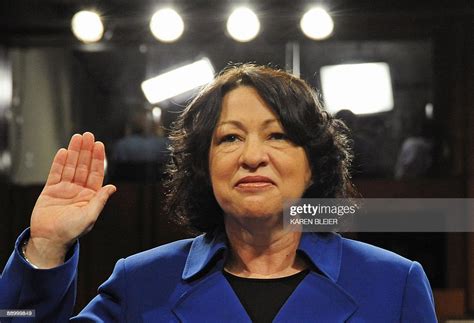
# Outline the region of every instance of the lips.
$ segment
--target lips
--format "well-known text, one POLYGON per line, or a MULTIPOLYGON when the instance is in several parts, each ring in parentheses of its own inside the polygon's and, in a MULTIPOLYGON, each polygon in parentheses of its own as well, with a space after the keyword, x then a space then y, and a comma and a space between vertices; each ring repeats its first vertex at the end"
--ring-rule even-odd
POLYGON ((245 187, 252 187, 265 186, 272 185, 276 184, 269 178, 264 176, 248 176, 241 178, 236 184, 236 186, 245 187))

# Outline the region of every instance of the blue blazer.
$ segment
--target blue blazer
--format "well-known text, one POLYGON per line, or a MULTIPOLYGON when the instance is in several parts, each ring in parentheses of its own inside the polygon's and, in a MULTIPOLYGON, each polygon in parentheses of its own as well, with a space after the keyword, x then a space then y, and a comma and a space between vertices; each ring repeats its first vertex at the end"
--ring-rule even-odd
MULTIPOLYGON (((273 322, 384 322, 436 322, 433 297, 428 280, 420 264, 388 251, 360 242, 343 238, 337 234, 327 234, 303 233, 298 251, 307 257, 314 267, 298 286, 277 314, 273 322)), ((181 240, 140 253, 118 261, 110 278, 99 287, 97 296, 71 321, 84 322, 251 322, 249 317, 222 272, 228 249, 225 234, 219 234, 210 239, 204 235, 191 239, 181 240)), ((35 270, 19 255, 20 242, 30 234, 27 229, 17 240, 16 247, 5 268, 0 283, 0 309, 36 309, 36 321, 55 322, 65 322, 71 315, 74 304, 79 246, 75 245, 71 257, 61 266, 48 270, 35 270)))

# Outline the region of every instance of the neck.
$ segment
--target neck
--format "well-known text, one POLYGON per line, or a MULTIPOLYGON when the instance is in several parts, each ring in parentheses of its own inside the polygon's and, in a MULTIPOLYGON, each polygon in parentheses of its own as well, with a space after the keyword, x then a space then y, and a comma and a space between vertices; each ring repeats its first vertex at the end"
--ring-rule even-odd
POLYGON ((254 219, 243 221, 239 221, 229 216, 226 218, 225 227, 231 250, 230 255, 225 265, 225 270, 235 275, 243 277, 260 278, 273 278, 289 276, 307 268, 307 264, 302 258, 298 257, 296 252, 301 236, 301 232, 292 232, 283 230, 281 223, 268 223, 268 221, 260 219, 254 219))

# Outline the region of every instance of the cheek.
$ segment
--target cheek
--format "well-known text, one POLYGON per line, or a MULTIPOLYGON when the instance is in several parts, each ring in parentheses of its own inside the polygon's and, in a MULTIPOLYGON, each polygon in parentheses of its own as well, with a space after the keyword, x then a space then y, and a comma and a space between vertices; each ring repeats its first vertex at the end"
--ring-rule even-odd
POLYGON ((231 158, 226 154, 221 153, 217 152, 213 152, 212 156, 210 156, 209 169, 211 180, 213 187, 217 186, 221 187, 225 185, 230 182, 232 177, 234 166, 231 158))
POLYGON ((290 181, 293 188, 301 188, 305 189, 311 184, 312 174, 309 162, 304 152, 297 151, 290 155, 292 157, 286 159, 286 163, 280 165, 280 169, 282 170, 282 174, 283 180, 287 180, 290 181))

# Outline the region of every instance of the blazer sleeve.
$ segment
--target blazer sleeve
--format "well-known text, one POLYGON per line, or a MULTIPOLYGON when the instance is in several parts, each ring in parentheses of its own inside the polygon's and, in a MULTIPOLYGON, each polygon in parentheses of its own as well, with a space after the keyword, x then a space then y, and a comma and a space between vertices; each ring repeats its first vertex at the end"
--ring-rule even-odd
POLYGON ((125 259, 120 259, 116 264, 112 275, 99 287, 97 296, 82 310, 78 316, 71 318, 72 322, 126 322, 126 280, 125 259))
MULTIPOLYGON (((34 321, 45 322, 62 322, 67 321, 72 314, 75 301, 76 292, 77 270, 79 251, 79 245, 76 241, 70 252, 70 256, 64 264, 55 268, 46 270, 36 269, 26 262, 21 253, 22 242, 29 237, 29 229, 26 229, 18 238, 15 244, 15 248, 8 261, 0 278, 0 309, 12 309, 35 310, 35 316, 34 321)), ((32 322, 31 318, 12 318, 11 322, 32 322)))
POLYGON ((12 318, 10 322, 65 322, 69 321, 78 322, 120 322, 125 321, 125 260, 121 259, 117 263, 111 277, 97 289, 99 294, 84 308, 78 316, 72 318, 76 295, 77 269, 79 254, 79 242, 75 243, 66 262, 62 265, 48 270, 36 269, 26 262, 21 253, 22 242, 29 237, 29 228, 19 236, 15 245, 15 249, 8 261, 0 278, 0 310, 10 309, 35 310, 35 318, 12 318))
POLYGON ((422 267, 418 262, 414 261, 409 269, 405 286, 401 312, 401 322, 406 323, 413 322, 428 323, 437 322, 433 294, 427 277, 422 267))

